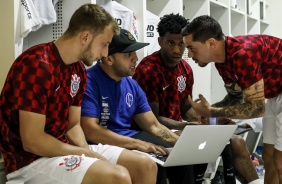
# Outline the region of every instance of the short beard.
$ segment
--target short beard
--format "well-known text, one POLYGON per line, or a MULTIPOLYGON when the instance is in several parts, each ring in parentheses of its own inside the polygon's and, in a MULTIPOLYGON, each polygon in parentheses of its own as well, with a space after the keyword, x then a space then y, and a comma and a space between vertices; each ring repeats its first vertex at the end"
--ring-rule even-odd
POLYGON ((84 59, 82 61, 85 66, 89 67, 93 65, 94 61, 91 61, 84 59))
POLYGON ((93 60, 86 59, 89 58, 89 54, 91 54, 92 46, 92 44, 93 40, 92 40, 87 47, 83 54, 83 58, 81 60, 84 64, 85 65, 88 67, 92 66, 94 62, 93 60))

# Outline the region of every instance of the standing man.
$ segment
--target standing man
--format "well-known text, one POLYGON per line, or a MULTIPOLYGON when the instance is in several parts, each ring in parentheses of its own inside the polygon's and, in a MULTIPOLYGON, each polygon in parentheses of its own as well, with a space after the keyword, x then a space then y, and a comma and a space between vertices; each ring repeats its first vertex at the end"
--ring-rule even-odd
POLYGON ((201 116, 210 117, 226 117, 240 119, 256 118, 263 116, 263 157, 265 169, 265 175, 264 180, 266 184, 282 184, 282 134, 280 133, 282 122, 281 114, 282 110, 281 102, 282 82, 282 57, 282 40, 273 36, 265 35, 249 35, 230 37, 223 34, 220 24, 210 16, 199 16, 184 28, 182 33, 184 37, 184 43, 188 50, 188 57, 192 58, 199 66, 203 67, 211 62, 215 62, 216 67, 224 82, 228 94, 221 103, 224 107, 211 107, 202 95, 199 95, 200 99, 199 103, 193 102, 190 97, 189 100, 195 111, 201 116), (243 102, 237 105, 227 105, 230 100, 241 98, 243 96, 243 102), (266 105, 264 99, 268 99, 266 105))
MULTIPOLYGON (((94 143, 100 142, 106 144, 114 145, 130 149, 136 149, 145 152, 150 152, 166 154, 169 152, 163 147, 170 147, 174 145, 179 136, 174 133, 166 127, 160 124, 152 112, 147 100, 145 94, 136 81, 129 77, 134 74, 136 65, 138 60, 136 51, 149 44, 137 42, 129 31, 121 29, 121 34, 114 36, 109 48, 109 56, 101 59, 101 61, 87 71, 88 82, 82 105, 82 127, 85 132, 87 140, 94 143), (131 124, 133 119, 141 129, 141 131, 131 129, 131 124)), ((170 184, 181 184, 194 183, 192 174, 188 175, 191 167, 183 166, 165 168, 170 184)), ((200 174, 195 173, 197 184, 201 184, 206 167, 204 167, 200 174)), ((165 170, 161 166, 159 169, 165 170)), ((162 183, 162 180, 157 182, 162 183)))
POLYGON ((4 157, 5 169, 8 181, 18 181, 26 183, 71 183, 75 184, 110 183, 149 183, 156 183, 157 168, 154 162, 140 154, 118 147, 105 145, 88 145, 80 124, 81 105, 82 97, 86 88, 86 73, 83 63, 88 66, 101 57, 106 57, 108 52, 108 46, 114 34, 119 32, 118 26, 110 14, 96 4, 85 4, 75 11, 70 20, 69 26, 65 33, 56 41, 37 45, 27 50, 16 59, 9 72, 0 96, 1 118, 0 122, 1 128, 0 147, 4 157), (130 162, 135 164, 127 164, 130 162))
MULTIPOLYGON (((182 34, 181 33, 182 29, 188 24, 183 17, 179 15, 169 14, 162 17, 158 25, 159 36, 158 41, 160 46, 160 50, 144 58, 139 64, 133 77, 135 79, 145 92, 152 110, 160 123, 171 129, 175 129, 182 130, 191 121, 197 121, 197 117, 193 111, 187 97, 192 95, 192 90, 194 82, 192 69, 188 63, 182 57, 185 47, 182 34)), ((249 157, 249 153, 243 139, 239 136, 232 136, 231 143, 227 145, 222 153, 224 169, 224 174, 225 184, 236 184, 235 173, 233 167, 233 163, 244 163, 235 165, 235 168, 241 181, 249 182, 258 178, 257 174, 249 157)))

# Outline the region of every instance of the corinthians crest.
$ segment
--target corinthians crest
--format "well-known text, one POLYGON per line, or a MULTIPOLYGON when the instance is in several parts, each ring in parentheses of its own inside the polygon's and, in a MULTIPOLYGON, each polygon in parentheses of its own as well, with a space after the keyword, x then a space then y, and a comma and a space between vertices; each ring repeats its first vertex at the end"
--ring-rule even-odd
POLYGON ((59 166, 65 166, 66 170, 68 171, 72 171, 78 167, 79 167, 83 159, 84 158, 81 158, 85 156, 75 156, 73 155, 69 157, 65 157, 64 160, 63 158, 64 162, 59 163, 59 166))
POLYGON ((186 86, 186 77, 183 77, 182 75, 178 77, 177 76, 178 86, 178 91, 182 92, 181 93, 185 90, 186 86))
POLYGON ((77 74, 73 74, 75 75, 72 75, 71 82, 71 89, 70 94, 73 98, 77 93, 79 88, 80 78, 81 77, 77 76, 77 74))

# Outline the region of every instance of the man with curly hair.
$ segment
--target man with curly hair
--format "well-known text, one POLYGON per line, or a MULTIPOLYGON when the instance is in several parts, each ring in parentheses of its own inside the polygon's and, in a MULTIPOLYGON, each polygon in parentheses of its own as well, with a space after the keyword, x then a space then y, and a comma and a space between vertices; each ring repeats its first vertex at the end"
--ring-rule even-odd
MULTIPOLYGON (((186 112, 189 108, 187 97, 192 94, 192 87, 194 82, 192 69, 186 61, 181 58, 185 49, 181 32, 182 28, 189 23, 189 20, 178 14, 171 13, 162 17, 157 28, 159 35, 158 42, 161 48, 161 49, 146 57, 142 60, 136 69, 136 73, 132 76, 139 84, 145 92, 148 100, 153 112, 159 121, 168 128, 181 130, 189 123, 181 120, 191 120, 190 115, 184 113, 184 117, 182 118, 182 112, 186 112)), ((207 166, 207 164, 200 164, 193 167, 194 169, 196 183, 201 183, 207 166)))

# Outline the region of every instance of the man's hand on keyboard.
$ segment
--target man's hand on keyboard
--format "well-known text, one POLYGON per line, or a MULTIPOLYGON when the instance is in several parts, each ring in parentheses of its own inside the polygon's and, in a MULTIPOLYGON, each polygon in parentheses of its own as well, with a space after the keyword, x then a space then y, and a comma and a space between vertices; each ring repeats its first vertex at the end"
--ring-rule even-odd
POLYGON ((137 147, 136 148, 137 150, 149 153, 152 153, 165 155, 169 154, 168 150, 162 146, 157 145, 143 141, 139 140, 138 143, 137 147))

